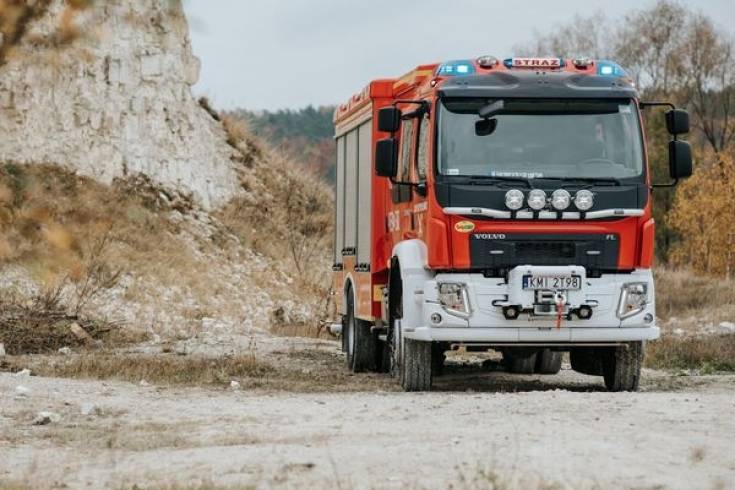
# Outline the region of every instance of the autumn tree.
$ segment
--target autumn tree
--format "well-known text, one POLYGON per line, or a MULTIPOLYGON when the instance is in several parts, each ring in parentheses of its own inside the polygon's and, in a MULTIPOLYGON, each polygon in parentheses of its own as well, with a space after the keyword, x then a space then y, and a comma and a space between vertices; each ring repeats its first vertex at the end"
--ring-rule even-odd
MULTIPOLYGON (((520 54, 551 55, 566 57, 586 56, 614 59, 627 69, 641 93, 641 99, 670 101, 690 111, 694 130, 688 137, 701 161, 706 162, 723 154, 719 161, 732 162, 735 131, 733 124, 735 105, 735 48, 729 35, 715 26, 711 19, 672 0, 659 0, 649 7, 630 12, 621 19, 609 19, 601 12, 586 18, 576 17, 570 22, 557 27, 547 34, 538 34, 532 43, 518 48, 520 54)), ((654 183, 668 181, 668 157, 666 143, 670 137, 665 128, 662 109, 650 108, 643 111, 650 166, 654 183)), ((656 248, 658 257, 665 260, 674 242, 683 238, 682 228, 672 229, 666 217, 674 205, 676 190, 657 188, 654 214, 657 224, 656 248)))
POLYGON ((735 213, 733 209, 732 197, 735 190, 735 164, 732 157, 720 154, 704 157, 708 163, 699 166, 692 177, 679 186, 672 209, 667 218, 668 224, 681 237, 673 246, 670 256, 671 261, 674 265, 693 269, 699 272, 730 277, 735 273, 735 213))

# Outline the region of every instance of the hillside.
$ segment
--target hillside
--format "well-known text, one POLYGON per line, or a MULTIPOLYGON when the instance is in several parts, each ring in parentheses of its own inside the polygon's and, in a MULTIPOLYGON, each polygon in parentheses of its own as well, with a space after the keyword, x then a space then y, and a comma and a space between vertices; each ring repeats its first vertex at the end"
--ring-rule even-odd
MULTIPOLYGON (((225 342, 233 336, 265 338, 282 328, 314 333, 330 312, 327 292, 331 236, 331 191, 314 177, 271 150, 240 123, 199 105, 190 92, 199 63, 191 53, 186 22, 178 2, 158 0, 141 4, 117 1, 73 11, 72 20, 67 20, 67 4, 60 1, 43 2, 0 68, 0 93, 5 104, 0 114, 0 296, 9 318, 23 317, 26 327, 41 324, 47 318, 139 332, 155 343, 173 341, 183 344, 225 342), (73 22, 80 34, 64 45, 39 44, 39 37, 54 38, 66 22, 73 22)), ((14 321, 0 322, 0 340, 12 354, 22 350, 15 336, 20 326, 14 321)))
POLYGON ((336 152, 334 142, 334 134, 333 115, 335 110, 335 106, 326 106, 315 108, 311 105, 305 108, 294 110, 262 111, 256 112, 243 109, 230 112, 230 116, 246 122, 253 133, 267 141, 272 147, 281 151, 290 158, 316 173, 330 183, 334 184, 336 167, 336 152))

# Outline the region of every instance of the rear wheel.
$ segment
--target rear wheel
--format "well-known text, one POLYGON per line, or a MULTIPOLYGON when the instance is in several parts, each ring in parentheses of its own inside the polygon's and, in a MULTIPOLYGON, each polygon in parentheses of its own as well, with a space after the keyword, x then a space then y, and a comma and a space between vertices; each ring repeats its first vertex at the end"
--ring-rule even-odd
POLYGON ((536 356, 536 360, 535 371, 540 374, 544 374, 551 375, 560 373, 562 362, 562 352, 554 351, 547 349, 542 349, 536 356))
POLYGON ((519 374, 533 374, 536 366, 537 353, 528 354, 506 353, 504 355, 504 361, 510 373, 519 374))
POLYGON ((643 342, 629 342, 622 345, 606 349, 602 358, 602 368, 605 385, 609 391, 617 392, 624 391, 637 391, 639 387, 641 368, 644 356, 643 342))
POLYGON ((441 375, 443 370, 446 357, 445 353, 447 349, 447 344, 440 342, 434 342, 432 345, 432 362, 433 366, 432 375, 437 376, 441 375))
POLYGON ((582 347, 580 348, 575 348, 570 351, 570 361, 572 369, 577 372, 588 375, 597 376, 602 376, 603 374, 602 362, 601 357, 603 355, 599 349, 588 347, 582 347))
POLYGON ((355 318, 354 303, 352 296, 352 291, 348 289, 347 302, 346 329, 345 336, 347 364, 348 368, 354 372, 362 372, 375 369, 376 351, 376 337, 371 330, 371 323, 355 318))

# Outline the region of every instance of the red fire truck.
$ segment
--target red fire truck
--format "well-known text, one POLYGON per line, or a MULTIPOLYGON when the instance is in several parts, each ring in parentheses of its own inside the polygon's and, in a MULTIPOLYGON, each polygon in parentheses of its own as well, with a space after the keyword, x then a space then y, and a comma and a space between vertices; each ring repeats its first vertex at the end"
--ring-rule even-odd
POLYGON ((616 63, 605 60, 544 58, 498 58, 486 56, 420 66, 401 78, 376 80, 336 110, 337 174, 333 291, 342 319, 332 329, 341 332, 348 365, 353 371, 392 371, 406 391, 430 390, 433 377, 440 373, 447 350, 463 346, 470 350, 497 350, 509 372, 553 374, 560 370, 562 352, 569 352, 573 370, 603 377, 609 391, 637 390, 645 342, 659 337, 654 308, 652 190, 656 185, 669 186, 692 174, 691 146, 676 137, 689 131, 689 114, 663 102, 642 102, 628 74, 616 63), (671 107, 664 115, 671 138, 668 150, 672 183, 652 184, 641 117, 644 109, 655 104, 671 107))

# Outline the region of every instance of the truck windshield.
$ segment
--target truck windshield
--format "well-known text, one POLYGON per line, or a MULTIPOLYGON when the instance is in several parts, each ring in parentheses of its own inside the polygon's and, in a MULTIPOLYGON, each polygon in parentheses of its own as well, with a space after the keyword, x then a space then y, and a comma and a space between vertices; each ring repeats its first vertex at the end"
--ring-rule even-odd
POLYGON ((641 177, 643 170, 642 136, 635 104, 630 100, 524 99, 504 99, 501 104, 494 104, 498 99, 457 99, 443 101, 439 125, 439 174, 451 176, 470 176, 572 179, 622 179, 641 177), (485 123, 485 131, 476 131, 476 123, 483 120, 478 114, 479 109, 493 107, 492 116, 485 123))

